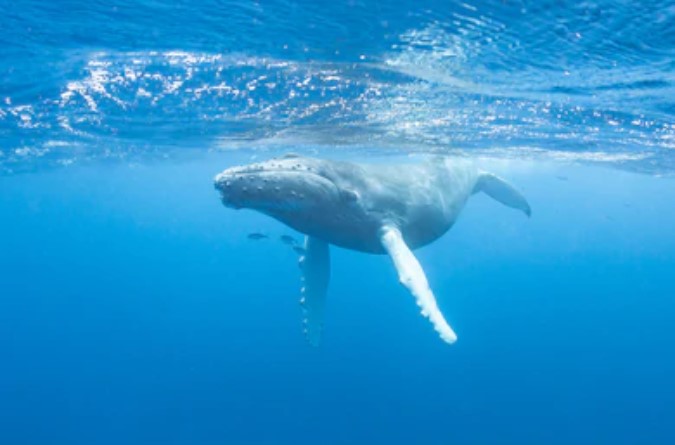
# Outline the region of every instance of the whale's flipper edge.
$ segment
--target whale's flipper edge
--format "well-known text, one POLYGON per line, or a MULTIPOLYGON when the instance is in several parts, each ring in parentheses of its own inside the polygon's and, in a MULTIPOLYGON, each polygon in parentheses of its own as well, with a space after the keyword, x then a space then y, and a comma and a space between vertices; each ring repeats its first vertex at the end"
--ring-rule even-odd
POLYGON ((330 278, 330 255, 329 244, 324 241, 314 237, 306 236, 304 245, 305 253, 300 259, 299 263, 302 274, 302 285, 300 302, 303 310, 303 330, 308 341, 313 346, 319 346, 324 320, 325 299, 330 278))
POLYGON ((443 340, 450 344, 454 343, 457 339, 456 334, 448 324, 439 309, 424 272, 420 264, 403 239, 401 232, 394 226, 385 226, 380 231, 380 240, 385 250, 391 258, 397 271, 401 283, 409 290, 416 300, 417 305, 421 308, 421 313, 430 320, 435 329, 443 340))
POLYGON ((502 178, 487 172, 481 172, 473 191, 475 193, 482 191, 494 199, 507 206, 524 212, 529 218, 531 215, 531 208, 525 197, 514 187, 502 178))

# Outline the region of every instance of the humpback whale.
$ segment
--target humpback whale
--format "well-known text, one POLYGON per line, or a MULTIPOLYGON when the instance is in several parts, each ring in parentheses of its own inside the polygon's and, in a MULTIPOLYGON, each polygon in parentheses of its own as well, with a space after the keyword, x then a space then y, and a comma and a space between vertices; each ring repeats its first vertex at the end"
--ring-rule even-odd
POLYGON ((261 212, 305 235, 304 253, 300 260, 302 275, 301 302, 304 314, 304 331, 310 344, 319 345, 323 323, 325 301, 330 275, 330 245, 373 254, 387 254, 392 260, 400 281, 414 297, 422 315, 428 318, 442 339, 448 343, 454 343, 457 337, 439 309, 422 267, 412 251, 436 240, 452 227, 470 196, 481 191, 506 206, 522 211, 529 217, 532 213, 528 202, 518 190, 496 175, 480 170, 466 159, 436 158, 423 163, 394 165, 362 164, 305 157, 291 154, 263 162, 229 168, 215 176, 215 185, 225 206, 234 209, 248 208, 261 212))

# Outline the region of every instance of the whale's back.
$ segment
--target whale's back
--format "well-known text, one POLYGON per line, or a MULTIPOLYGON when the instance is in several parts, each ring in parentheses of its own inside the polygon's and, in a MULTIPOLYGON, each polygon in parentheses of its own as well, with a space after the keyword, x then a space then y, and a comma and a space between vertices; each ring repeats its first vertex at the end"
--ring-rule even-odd
POLYGON ((363 205, 383 223, 392 223, 399 227, 408 245, 413 249, 431 243, 452 227, 468 198, 472 193, 479 173, 470 163, 459 160, 436 159, 422 164, 382 165, 369 165, 364 168, 370 183, 363 197, 363 205))

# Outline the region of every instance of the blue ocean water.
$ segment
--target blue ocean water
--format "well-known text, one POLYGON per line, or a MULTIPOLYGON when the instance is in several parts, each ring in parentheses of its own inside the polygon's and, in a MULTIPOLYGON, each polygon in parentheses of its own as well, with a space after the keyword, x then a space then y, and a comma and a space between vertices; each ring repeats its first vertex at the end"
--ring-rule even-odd
POLYGON ((675 4, 671 1, 390 1, 117 1, 0 1, 0 444, 463 444, 673 444, 675 410, 675 278, 675 4), (440 240, 416 252, 443 311, 460 338, 452 347, 440 341, 398 280, 389 258, 334 248, 324 338, 318 349, 307 345, 302 335, 297 254, 277 238, 301 235, 258 213, 223 208, 211 178, 225 168, 291 152, 362 162, 411 162, 439 155, 463 156, 508 179, 526 194, 534 213, 530 220, 482 195, 471 199, 455 227, 440 240), (270 239, 248 240, 251 232, 267 234, 270 239))

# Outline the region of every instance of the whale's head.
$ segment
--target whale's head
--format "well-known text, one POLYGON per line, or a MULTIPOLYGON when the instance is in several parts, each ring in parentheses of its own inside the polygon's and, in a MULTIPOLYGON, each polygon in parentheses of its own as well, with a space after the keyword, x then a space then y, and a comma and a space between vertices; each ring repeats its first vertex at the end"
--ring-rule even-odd
POLYGON ((220 192, 222 201, 225 206, 236 209, 246 208, 256 210, 276 218, 292 226, 297 226, 297 219, 315 218, 345 201, 345 193, 335 184, 335 172, 328 167, 324 161, 292 155, 248 165, 228 168, 215 177, 215 188, 220 192))

